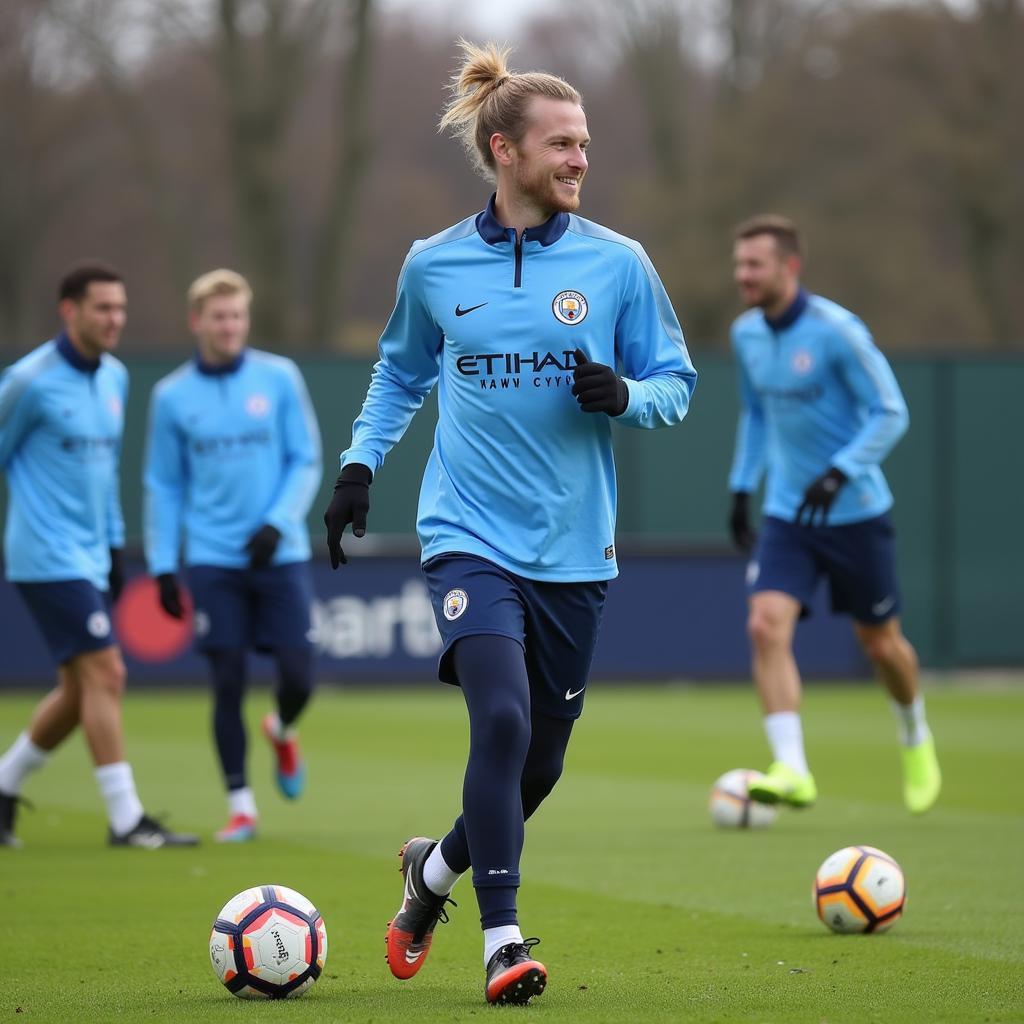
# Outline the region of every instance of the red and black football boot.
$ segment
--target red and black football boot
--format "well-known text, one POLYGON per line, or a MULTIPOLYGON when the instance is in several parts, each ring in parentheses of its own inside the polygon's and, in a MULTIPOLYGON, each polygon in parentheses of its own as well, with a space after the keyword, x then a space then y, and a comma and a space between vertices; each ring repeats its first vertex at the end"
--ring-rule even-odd
POLYGON ((544 965, 530 956, 530 949, 540 941, 536 938, 529 938, 520 943, 513 942, 503 946, 493 954, 487 965, 485 993, 488 1003, 522 1005, 528 1003, 533 996, 538 996, 544 991, 547 981, 547 971, 544 965))
POLYGON ((404 884, 402 905, 388 925, 386 934, 387 960, 392 974, 402 981, 415 975, 424 962, 430 947, 435 926, 438 922, 447 923, 446 903, 456 904, 446 895, 440 896, 429 890, 423 879, 423 867, 437 842, 428 838, 416 837, 407 841, 399 853, 404 884))

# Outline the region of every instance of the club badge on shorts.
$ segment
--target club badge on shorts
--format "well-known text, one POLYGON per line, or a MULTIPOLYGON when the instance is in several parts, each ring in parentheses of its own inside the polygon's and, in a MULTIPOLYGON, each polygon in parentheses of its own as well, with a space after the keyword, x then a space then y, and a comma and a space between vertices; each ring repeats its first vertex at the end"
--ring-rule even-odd
POLYGON ((468 606, 469 598, 465 590, 461 589, 453 589, 445 595, 443 606, 443 613, 446 619, 450 621, 457 619, 464 613, 468 606))
POLYGON ((581 293, 571 290, 564 290, 555 296, 552 303, 552 311, 557 320, 566 325, 574 325, 584 321, 588 311, 588 304, 586 298, 581 293))

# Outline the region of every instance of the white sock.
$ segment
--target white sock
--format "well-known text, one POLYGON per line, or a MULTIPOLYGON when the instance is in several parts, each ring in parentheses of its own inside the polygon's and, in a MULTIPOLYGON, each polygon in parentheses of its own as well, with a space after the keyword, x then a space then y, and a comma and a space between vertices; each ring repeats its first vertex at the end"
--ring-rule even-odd
POLYGON ((919 694, 909 705, 902 705, 894 700, 890 701, 900 729, 900 743, 906 747, 914 747, 925 741, 932 736, 926 720, 923 695, 919 694))
POLYGON ((522 943, 523 939, 522 934, 518 925, 507 925, 484 930, 484 966, 486 967, 494 953, 507 944, 515 942, 522 943))
POLYGON ((795 712, 778 712, 766 715, 764 719, 765 732, 773 754, 773 759, 786 765, 803 776, 809 771, 805 756, 800 715, 795 712))
POLYGON ((11 796, 19 795, 24 779, 33 771, 41 767, 49 757, 49 752, 40 748, 31 741, 27 732, 22 732, 0 759, 0 791, 11 796))
POLYGON ((231 816, 242 815, 253 818, 257 818, 257 811, 253 791, 248 786, 229 791, 228 796, 229 812, 231 816))
POLYGON ((297 734, 296 726, 285 727, 281 721, 278 712, 274 711, 268 714, 269 724, 269 730, 274 739, 280 742, 294 738, 297 734))
POLYGON ((423 871, 423 879, 428 888, 437 895, 448 895, 461 875, 452 870, 444 859, 441 850, 441 845, 439 841, 434 847, 424 864, 423 871))
POLYGON ((96 780, 107 806, 108 817, 112 831, 118 835, 123 835, 135 827, 143 816, 144 810, 136 792, 131 765, 127 762, 119 762, 96 767, 95 772, 96 780))

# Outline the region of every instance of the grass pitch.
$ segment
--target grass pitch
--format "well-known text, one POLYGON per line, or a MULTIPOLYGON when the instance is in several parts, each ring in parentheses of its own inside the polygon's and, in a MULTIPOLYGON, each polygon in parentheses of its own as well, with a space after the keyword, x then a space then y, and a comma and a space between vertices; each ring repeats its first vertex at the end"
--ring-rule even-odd
MULTIPOLYGON (((384 925, 401 899, 396 850, 410 834, 442 834, 456 814, 466 747, 466 719, 458 691, 445 687, 403 692, 322 692, 302 726, 311 779, 303 800, 288 805, 273 791, 269 753, 255 727, 268 695, 251 695, 251 775, 260 805, 262 837, 248 846, 217 846, 208 837, 224 821, 204 694, 136 694, 125 704, 130 756, 147 810, 172 812, 172 824, 204 833, 199 850, 107 850, 101 804, 80 738, 73 741, 25 789, 37 810, 20 814, 21 851, 0 851, 5 940, 0 957, 0 1019, 24 1021, 471 1021, 493 1012, 525 1021, 908 1022, 1024 1020, 1023 857, 1024 687, 991 688, 966 680, 929 690, 929 712, 946 780, 940 805, 920 820, 901 809, 895 725, 881 694, 868 687, 810 688, 805 705, 805 732, 821 795, 814 810, 784 813, 769 832, 717 831, 705 812, 709 785, 724 769, 764 766, 768 759, 753 695, 747 687, 667 688, 595 686, 572 742, 562 783, 528 827, 520 907, 524 933, 544 939, 536 952, 551 972, 548 990, 528 1008, 491 1009, 485 1006, 477 912, 469 880, 458 883, 451 925, 439 926, 428 964, 411 982, 395 982, 384 965, 384 925), (206 956, 210 922, 225 900, 246 886, 268 882, 292 885, 319 905, 330 935, 326 973, 307 996, 284 1003, 243 1002, 231 996, 214 977, 206 956), (878 846, 900 860, 908 879, 908 911, 891 932, 877 936, 833 936, 816 918, 809 898, 814 872, 827 853, 854 842, 878 846)), ((0 698, 0 743, 6 745, 26 719, 33 697, 0 698)))

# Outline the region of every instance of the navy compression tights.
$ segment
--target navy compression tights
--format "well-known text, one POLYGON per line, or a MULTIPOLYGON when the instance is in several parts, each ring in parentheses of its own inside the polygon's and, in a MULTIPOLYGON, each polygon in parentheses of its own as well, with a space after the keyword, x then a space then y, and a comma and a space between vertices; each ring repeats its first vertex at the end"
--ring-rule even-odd
POLYGON ((463 790, 463 812, 441 844, 442 857, 452 870, 461 873, 473 865, 473 879, 484 929, 516 923, 516 898, 525 822, 554 787, 560 775, 574 721, 531 713, 529 682, 522 647, 513 639, 497 636, 472 636, 459 639, 453 647, 454 666, 470 716, 470 749, 463 790))
MULTIPOLYGON (((211 670, 214 690, 213 728, 225 784, 229 791, 247 786, 245 762, 247 741, 242 712, 242 703, 247 683, 247 651, 239 648, 211 651, 207 655, 211 670)), ((313 660, 311 647, 304 647, 275 652, 279 681, 276 696, 279 716, 283 724, 289 725, 296 721, 311 696, 313 687, 313 660)))

